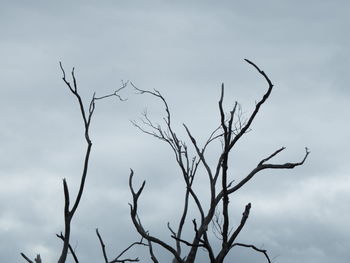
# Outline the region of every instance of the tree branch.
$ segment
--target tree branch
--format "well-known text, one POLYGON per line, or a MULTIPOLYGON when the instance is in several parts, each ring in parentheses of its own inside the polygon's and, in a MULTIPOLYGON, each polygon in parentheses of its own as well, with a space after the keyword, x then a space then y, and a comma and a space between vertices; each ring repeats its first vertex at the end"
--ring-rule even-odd
POLYGON ((33 261, 28 258, 24 253, 20 253, 23 258, 29 263, 33 263, 33 261))
MULTIPOLYGON (((257 102, 253 111, 247 120, 243 119, 243 115, 240 104, 236 102, 226 117, 223 106, 224 96, 224 84, 221 85, 221 92, 219 102, 220 126, 212 132, 202 148, 200 148, 195 138, 184 123, 183 125, 195 151, 197 159, 190 160, 186 144, 178 138, 171 126, 171 116, 167 102, 158 90, 150 91, 142 90, 131 84, 139 94, 148 94, 160 99, 165 107, 166 115, 163 119, 166 125, 165 129, 151 121, 146 112, 141 120, 144 126, 131 122, 141 131, 167 143, 175 154, 176 160, 181 170, 186 186, 184 205, 177 232, 168 226, 173 238, 176 242, 176 250, 161 240, 152 236, 143 227, 137 213, 138 200, 145 186, 145 181, 138 190, 134 189, 132 183, 133 173, 132 169, 129 179, 129 185, 133 199, 133 203, 129 204, 132 220, 139 234, 148 241, 151 257, 154 263, 158 263, 158 259, 153 259, 152 243, 156 243, 170 252, 175 258, 173 262, 184 263, 194 263, 196 259, 198 248, 202 247, 208 251, 210 263, 222 263, 230 249, 234 246, 239 246, 243 243, 233 243, 245 225, 249 215, 251 204, 247 204, 243 213, 240 224, 234 228, 230 227, 229 208, 229 196, 242 187, 260 171, 266 169, 291 169, 304 163, 309 153, 307 148, 303 159, 299 162, 277 164, 268 162, 286 148, 282 147, 260 161, 255 168, 238 183, 234 184, 228 173, 229 153, 243 135, 251 130, 251 126, 262 106, 268 100, 273 88, 273 84, 267 75, 254 63, 246 59, 247 63, 254 67, 267 83, 268 87, 261 99, 257 102), (204 210, 203 204, 192 187, 198 165, 202 164, 208 177, 211 197, 208 210, 204 210), (194 236, 191 242, 184 240, 181 235, 187 214, 189 197, 193 198, 200 212, 201 220, 197 227, 197 222, 193 219, 194 229, 194 236), (222 151, 218 158, 216 166, 212 169, 205 154, 208 145, 218 138, 222 139, 222 151), (208 226, 212 221, 214 229, 221 235, 222 245, 220 252, 215 257, 207 236, 208 226), (222 201, 222 222, 213 221, 214 216, 221 201, 222 201), (185 244, 190 248, 186 257, 181 258, 181 244, 185 244)), ((242 245, 256 250, 263 253, 264 250, 260 250, 252 245, 242 245)))
POLYGON ((157 238, 153 236, 149 235, 149 233, 145 231, 137 215, 138 198, 139 198, 143 190, 145 185, 145 181, 144 181, 139 189, 135 192, 134 188, 133 187, 132 180, 134 173, 132 169, 131 170, 129 178, 129 187, 132 194, 133 200, 133 204, 129 204, 130 208, 130 212, 133 223, 136 229, 141 236, 150 242, 153 242, 159 245, 169 251, 176 259, 179 263, 183 262, 181 258, 178 254, 176 250, 166 243, 157 238))
POLYGON ((220 263, 222 262, 232 246, 233 243, 244 226, 249 216, 249 213, 251 208, 251 204, 249 202, 246 206, 244 211, 242 215, 241 221, 239 225, 235 231, 233 233, 225 245, 226 246, 222 246, 222 248, 216 258, 216 262, 220 263))
MULTIPOLYGON (((308 156, 310 152, 307 147, 306 149, 305 147, 305 154, 303 158, 300 162, 291 163, 277 164, 266 164, 265 162, 273 157, 280 152, 286 148, 282 147, 276 151, 268 157, 259 162, 259 163, 256 168, 255 168, 244 178, 236 185, 228 189, 228 193, 231 194, 236 191, 238 190, 257 174, 259 172, 262 170, 267 169, 292 169, 298 166, 299 166, 303 165, 308 156)), ((218 203, 223 194, 221 191, 216 199, 216 203, 218 203)))
MULTIPOLYGON (((75 263, 79 263, 79 261, 76 255, 74 250, 70 244, 69 245, 68 244, 69 250, 71 253, 75 263)), ((60 235, 56 234, 56 236, 64 242, 65 242, 65 239, 61 231, 60 235)))
POLYGON ((135 262, 140 260, 138 258, 130 259, 126 259, 120 260, 119 258, 134 246, 137 245, 148 246, 148 245, 142 242, 142 238, 141 237, 141 241, 137 242, 135 242, 131 244, 120 253, 115 259, 110 262, 110 263, 119 262, 125 262, 129 261, 130 262, 135 262))
POLYGON ((256 246, 248 244, 239 243, 235 243, 231 246, 233 247, 238 246, 250 248, 254 249, 256 251, 263 253, 266 258, 268 262, 269 263, 271 263, 271 261, 268 255, 266 250, 257 248, 256 246))
POLYGON ((108 263, 109 262, 108 259, 105 248, 105 245, 101 236, 98 230, 98 228, 96 228, 96 234, 98 237, 101 247, 105 263, 108 263))
POLYGON ((72 85, 66 78, 66 74, 61 62, 59 62, 60 67, 63 75, 62 79, 71 92, 75 97, 78 103, 80 110, 81 116, 83 120, 84 126, 84 132, 85 138, 87 145, 84 161, 82 174, 78 192, 74 202, 71 211, 69 208, 70 199, 69 198, 69 192, 67 183, 65 179, 63 181, 65 204, 64 212, 65 224, 64 236, 62 235, 64 239, 62 250, 61 254, 59 258, 58 263, 65 263, 69 247, 69 243, 71 228, 71 221, 77 209, 81 199, 84 190, 88 169, 92 144, 90 137, 89 132, 91 121, 95 108, 95 101, 114 96, 118 97, 121 100, 123 100, 118 93, 120 91, 126 87, 127 83, 123 83, 122 87, 118 89, 113 93, 104 96, 96 97, 94 93, 89 105, 88 111, 86 111, 81 97, 78 91, 77 83, 75 75, 74 68, 72 69, 71 76, 73 83, 72 85))
POLYGON ((241 131, 237 134, 231 142, 230 141, 229 149, 233 149, 232 148, 241 137, 247 132, 249 128, 256 116, 259 111, 261 106, 263 105, 270 95, 274 85, 272 83, 268 76, 266 75, 264 71, 260 70, 260 68, 255 64, 249 60, 245 59, 246 62, 251 65, 264 77, 268 84, 268 89, 259 102, 257 103, 253 112, 249 118, 246 124, 242 127, 241 131))

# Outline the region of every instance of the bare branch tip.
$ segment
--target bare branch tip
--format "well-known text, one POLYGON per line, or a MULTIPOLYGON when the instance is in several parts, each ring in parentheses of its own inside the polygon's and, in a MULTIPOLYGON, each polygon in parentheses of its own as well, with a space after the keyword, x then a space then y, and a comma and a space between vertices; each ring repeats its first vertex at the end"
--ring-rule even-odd
POLYGON ((20 253, 21 255, 27 262, 32 263, 34 262, 28 258, 24 253, 20 253))
POLYGON ((310 152, 309 148, 307 147, 305 147, 305 150, 308 155, 310 152))
POLYGON ((252 63, 249 59, 245 59, 243 60, 250 64, 252 64, 252 63))
POLYGON ((65 70, 64 69, 61 61, 59 61, 59 65, 61 70, 63 74, 62 80, 63 79, 64 81, 65 77, 65 70))

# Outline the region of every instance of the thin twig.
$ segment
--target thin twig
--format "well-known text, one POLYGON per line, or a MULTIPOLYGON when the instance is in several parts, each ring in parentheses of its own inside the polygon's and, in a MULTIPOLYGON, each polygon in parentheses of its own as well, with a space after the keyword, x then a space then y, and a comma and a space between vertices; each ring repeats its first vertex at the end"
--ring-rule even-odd
POLYGON ((107 254, 105 249, 105 245, 101 236, 98 230, 98 228, 96 228, 96 234, 98 237, 101 247, 103 255, 105 262, 106 263, 110 262, 108 260, 107 254))
POLYGON ((256 246, 249 244, 239 243, 235 243, 231 246, 233 247, 238 246, 251 248, 259 252, 263 253, 266 258, 268 262, 269 263, 271 263, 271 261, 268 255, 266 250, 257 248, 256 246))
POLYGON ((20 253, 21 255, 27 262, 32 263, 34 262, 28 258, 24 253, 20 253))

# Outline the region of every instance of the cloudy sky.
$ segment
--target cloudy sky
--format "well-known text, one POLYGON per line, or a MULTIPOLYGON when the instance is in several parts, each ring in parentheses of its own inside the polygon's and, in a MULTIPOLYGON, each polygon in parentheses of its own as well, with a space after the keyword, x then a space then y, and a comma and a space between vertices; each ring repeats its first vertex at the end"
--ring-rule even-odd
MULTIPOLYGON (((275 86, 269 101, 263 107, 250 132, 240 142, 232 154, 230 170, 233 179, 239 180, 263 158, 282 146, 288 147, 275 162, 300 161, 306 145, 312 152, 304 166, 289 171, 265 171, 231 197, 233 221, 239 222, 245 203, 252 202, 250 217, 238 240, 266 248, 274 262, 344 263, 349 261, 350 233, 350 183, 348 159, 350 155, 349 30, 350 3, 344 0, 276 1, 124 1, 120 0, 90 1, 1 1, 0 11, 0 60, 1 92, 0 101, 0 254, 2 262, 23 262, 19 253, 24 252, 32 258, 39 252, 45 262, 54 262, 58 257, 61 245, 55 234, 63 230, 63 203, 62 178, 66 178, 73 194, 77 192, 84 153, 83 127, 78 105, 61 80, 60 60, 68 72, 74 65, 80 91, 87 104, 93 93, 103 95, 120 87, 122 81, 130 80, 141 89, 158 89, 167 99, 173 115, 173 125, 180 137, 189 142, 181 126, 185 122, 201 144, 220 121, 217 106, 221 83, 225 82, 226 92, 225 104, 227 113, 237 99, 242 105, 244 116, 248 116, 267 87, 260 75, 242 59, 247 58, 255 62, 269 75, 275 86)), ((141 133, 129 121, 136 120, 145 109, 156 122, 161 122, 164 108, 153 97, 136 95, 129 86, 120 93, 127 101, 121 102, 113 98, 98 102, 91 129, 93 149, 85 193, 73 222, 72 243, 81 262, 103 262, 95 231, 97 226, 104 238, 111 258, 129 244, 139 238, 131 223, 128 205, 131 199, 127 184, 129 168, 135 169, 135 184, 147 179, 147 184, 140 202, 140 215, 146 228, 154 235, 170 240, 166 222, 177 225, 183 192, 183 182, 170 150, 165 144, 141 133)), ((249 250, 233 249, 226 262, 265 262, 264 257, 249 250)), ((130 256, 139 256, 143 262, 150 262, 146 249, 141 248, 130 251, 130 256)), ((196 188, 205 203, 207 182, 198 177, 196 188)), ((163 262, 169 262, 169 254, 158 248, 156 253, 163 262)), ((215 144, 208 155, 213 159, 221 144, 215 144)))

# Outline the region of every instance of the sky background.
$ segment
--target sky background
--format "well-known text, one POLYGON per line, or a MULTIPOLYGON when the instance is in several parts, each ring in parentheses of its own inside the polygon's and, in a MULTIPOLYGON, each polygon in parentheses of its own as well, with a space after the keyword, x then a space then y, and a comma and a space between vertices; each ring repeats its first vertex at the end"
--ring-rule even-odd
MULTIPOLYGON (((225 105, 227 113, 237 99, 241 104, 246 117, 267 89, 265 81, 243 58, 251 59, 268 74, 275 86, 269 101, 263 106, 252 128, 234 149, 230 163, 230 174, 235 181, 243 177, 261 160, 283 145, 288 148, 275 160, 282 162, 302 160, 305 145, 312 151, 305 165, 291 171, 263 171, 231 198, 231 217, 238 223, 246 203, 252 202, 251 213, 247 223, 237 240, 266 248, 274 262, 344 263, 349 261, 350 233, 350 183, 348 159, 350 155, 349 30, 350 1, 271 1, 12 1, 2 0, 0 11, 0 121, 0 256, 2 262, 24 262, 19 253, 24 252, 32 259, 39 252, 45 262, 56 262, 62 245, 54 235, 63 230, 63 203, 62 178, 67 178, 72 197, 78 188, 85 148, 82 122, 77 104, 61 79, 60 60, 68 73, 74 65, 80 92, 87 105, 93 93, 104 95, 120 87, 122 81, 130 80, 141 89, 158 89, 167 100, 173 115, 173 127, 181 138, 190 144, 181 124, 186 123, 201 144, 219 123, 218 101, 222 81, 226 86, 225 105)), ((140 215, 144 225, 152 234, 170 240, 166 223, 177 224, 184 190, 181 175, 173 160, 173 154, 165 144, 139 132, 129 121, 138 119, 146 108, 151 118, 160 123, 164 114, 164 107, 152 97, 136 95, 130 86, 120 93, 127 101, 121 102, 113 98, 98 102, 91 127, 93 149, 85 192, 72 223, 72 243, 81 262, 104 262, 95 232, 97 226, 105 240, 110 258, 139 238, 131 223, 128 204, 132 200, 127 185, 130 167, 135 170, 135 185, 146 178, 147 184, 140 201, 140 215)), ((265 262, 264 256, 245 249, 233 249, 225 262, 265 262)), ((205 203, 207 182, 198 175, 196 189, 205 203)), ((151 262, 144 247, 130 251, 130 256, 139 256, 142 262, 151 262)), ((161 262, 170 262, 169 254, 157 248, 157 254, 161 262)), ((221 144, 210 147, 209 158, 214 158, 221 144)))

